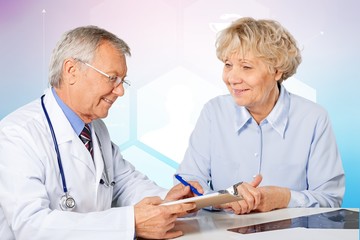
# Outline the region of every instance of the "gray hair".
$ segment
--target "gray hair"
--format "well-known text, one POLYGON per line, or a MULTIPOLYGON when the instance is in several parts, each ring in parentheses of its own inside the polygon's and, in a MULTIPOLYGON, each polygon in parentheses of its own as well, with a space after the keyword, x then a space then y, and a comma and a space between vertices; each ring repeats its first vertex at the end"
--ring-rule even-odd
POLYGON ((216 53, 218 58, 223 61, 232 54, 243 54, 244 57, 247 52, 253 53, 255 57, 262 59, 268 65, 271 72, 278 70, 283 73, 279 83, 296 73, 297 68, 301 62, 301 55, 294 37, 283 27, 278 22, 271 20, 257 20, 247 17, 238 19, 220 33, 216 42, 216 53))
POLYGON ((79 59, 85 62, 91 62, 95 55, 96 50, 100 45, 103 41, 107 41, 111 43, 120 53, 124 55, 131 56, 130 49, 128 45, 122 40, 115 35, 107 31, 96 26, 86 26, 84 27, 79 27, 64 33, 54 49, 51 58, 49 68, 49 82, 51 86, 55 87, 59 87, 62 79, 62 70, 63 64, 65 60, 70 58, 79 59))

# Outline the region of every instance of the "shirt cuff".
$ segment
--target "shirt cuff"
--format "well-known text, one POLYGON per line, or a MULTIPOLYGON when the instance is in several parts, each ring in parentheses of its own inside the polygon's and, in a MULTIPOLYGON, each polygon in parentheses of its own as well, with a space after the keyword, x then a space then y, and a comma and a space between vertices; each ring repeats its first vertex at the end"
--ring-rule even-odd
POLYGON ((288 208, 305 207, 309 201, 307 196, 304 193, 291 190, 290 191, 291 195, 290 200, 288 206, 288 208))

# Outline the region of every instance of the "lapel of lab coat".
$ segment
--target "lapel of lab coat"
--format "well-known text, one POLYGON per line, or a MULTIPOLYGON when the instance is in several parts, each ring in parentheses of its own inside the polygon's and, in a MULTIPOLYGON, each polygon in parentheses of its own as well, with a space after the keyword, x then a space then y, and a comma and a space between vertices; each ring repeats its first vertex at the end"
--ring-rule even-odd
MULTIPOLYGON (((70 123, 60 107, 57 103, 52 93, 51 89, 48 89, 45 96, 44 100, 50 119, 52 123, 58 144, 60 150, 62 145, 67 144, 68 146, 66 147, 70 152, 73 158, 71 161, 79 161, 83 163, 92 173, 95 177, 95 167, 91 157, 87 150, 79 138, 74 131, 70 123)), ((61 149, 60 154, 61 156, 61 149)))
POLYGON ((108 175, 110 183, 112 180, 113 182, 113 172, 112 153, 112 149, 110 137, 105 125, 101 120, 96 120, 92 122, 93 129, 97 136, 95 136, 99 142, 99 148, 102 153, 103 163, 103 167, 102 171, 106 166, 106 171, 108 175))

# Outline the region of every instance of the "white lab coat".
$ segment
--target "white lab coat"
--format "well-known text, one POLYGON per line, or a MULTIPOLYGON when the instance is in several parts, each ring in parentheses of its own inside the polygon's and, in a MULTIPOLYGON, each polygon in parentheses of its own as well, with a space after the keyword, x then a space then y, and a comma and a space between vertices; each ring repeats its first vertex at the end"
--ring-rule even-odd
POLYGON ((157 186, 144 175, 136 171, 130 163, 123 159, 118 147, 111 142, 107 128, 101 120, 92 121, 92 137, 94 144, 94 159, 96 167, 89 153, 73 129, 57 103, 50 89, 48 89, 44 99, 45 105, 53 125, 58 143, 69 194, 76 200, 76 209, 72 212, 62 211, 59 206, 59 200, 64 194, 55 150, 47 121, 41 106, 40 98, 9 115, 0 122, 0 236, 1 240, 16 239, 117 239, 134 239, 134 211, 132 206, 147 196, 159 196, 163 198, 168 191, 157 186), (102 152, 109 176, 110 182, 115 181, 114 187, 107 187, 99 183, 103 171, 104 165, 99 147, 98 138, 101 143, 102 152))

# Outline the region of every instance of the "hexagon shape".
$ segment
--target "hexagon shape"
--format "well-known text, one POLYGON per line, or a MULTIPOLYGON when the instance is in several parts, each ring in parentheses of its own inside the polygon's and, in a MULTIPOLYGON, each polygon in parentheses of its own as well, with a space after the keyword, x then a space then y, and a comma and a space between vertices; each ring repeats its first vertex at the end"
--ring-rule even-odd
POLYGON ((310 100, 314 102, 316 102, 316 89, 313 88, 301 81, 294 77, 291 77, 289 78, 283 82, 283 84, 288 91, 301 96, 310 100))
POLYGON ((175 168, 172 167, 163 162, 158 160, 157 158, 144 151, 137 146, 132 146, 121 152, 124 158, 128 160, 132 165, 134 165, 137 170, 144 174, 150 179, 156 183, 160 186, 166 188, 171 188, 173 185, 173 176, 175 172, 175 168))
POLYGON ((268 18, 270 14, 269 8, 257 1, 234 0, 216 1, 200 0, 185 8, 183 28, 183 50, 184 66, 190 70, 195 72, 208 81, 209 81, 216 85, 221 79, 222 64, 217 58, 215 44, 217 32, 230 24, 236 19, 243 16, 251 16, 255 18, 268 18), (201 12, 201 17, 199 16, 201 12))
POLYGON ((130 102, 130 91, 125 90, 125 94, 121 97, 117 99, 110 109, 107 117, 103 119, 107 127, 112 141, 118 145, 124 144, 126 142, 130 139, 130 131, 133 131, 130 126, 130 111, 131 107, 130 102))
POLYGON ((177 65, 178 57, 179 53, 181 53, 179 43, 181 36, 178 28, 180 19, 178 16, 179 9, 166 1, 158 0, 136 2, 126 1, 104 0, 95 7, 90 10, 90 18, 92 23, 102 27, 112 32, 127 42, 131 49, 132 56, 128 64, 128 74, 136 88, 141 86, 149 82, 157 76, 177 65))
POLYGON ((161 76, 145 86, 138 90, 138 139, 178 163, 182 160, 184 154, 187 147, 189 137, 204 103, 213 97, 227 92, 226 88, 221 89, 204 80, 184 67, 179 66, 161 76))

